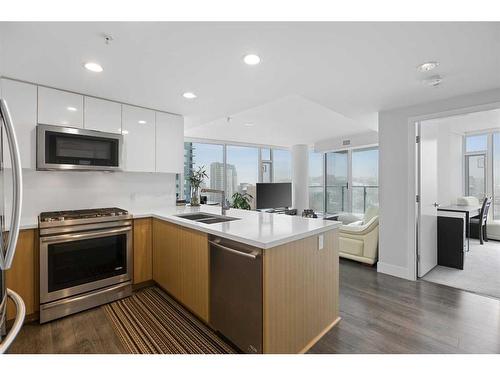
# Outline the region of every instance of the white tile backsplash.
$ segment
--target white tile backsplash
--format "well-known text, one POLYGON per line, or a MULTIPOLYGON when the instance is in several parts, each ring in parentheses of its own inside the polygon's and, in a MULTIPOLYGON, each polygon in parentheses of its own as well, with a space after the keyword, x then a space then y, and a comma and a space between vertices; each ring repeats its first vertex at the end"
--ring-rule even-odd
MULTIPOLYGON (((143 211, 175 204, 175 174, 157 173, 97 172, 36 171, 23 169, 23 201, 22 214, 23 218, 37 217, 41 212, 47 211, 80 209, 104 207, 119 207, 131 211, 143 211)), ((11 170, 5 169, 5 193, 6 213, 10 216, 11 208, 11 170)))

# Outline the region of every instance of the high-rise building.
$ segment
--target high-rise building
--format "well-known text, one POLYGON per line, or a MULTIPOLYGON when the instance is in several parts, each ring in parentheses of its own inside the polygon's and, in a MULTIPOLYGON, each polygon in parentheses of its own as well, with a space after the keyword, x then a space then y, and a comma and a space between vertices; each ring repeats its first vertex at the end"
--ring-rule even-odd
MULTIPOLYGON (((224 163, 218 162, 214 162, 210 164, 210 188, 220 190, 224 190, 224 163)), ((238 181, 236 167, 231 164, 226 164, 226 176, 227 180, 226 189, 226 196, 229 200, 234 193, 238 191, 237 188, 238 181)))
POLYGON ((185 199, 189 201, 191 192, 190 193, 191 187, 189 181, 189 177, 192 173, 194 161, 194 148, 192 142, 185 142, 184 145, 184 192, 183 194, 185 199))

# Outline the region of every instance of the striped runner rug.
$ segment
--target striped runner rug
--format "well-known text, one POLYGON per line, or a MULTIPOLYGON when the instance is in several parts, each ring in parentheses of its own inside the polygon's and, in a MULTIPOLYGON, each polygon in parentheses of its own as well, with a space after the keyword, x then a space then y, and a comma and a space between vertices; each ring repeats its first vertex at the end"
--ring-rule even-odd
POLYGON ((128 353, 137 354, 214 354, 237 353, 234 349, 220 338, 213 331, 164 292, 157 287, 151 287, 142 290, 127 298, 103 306, 107 316, 128 353))

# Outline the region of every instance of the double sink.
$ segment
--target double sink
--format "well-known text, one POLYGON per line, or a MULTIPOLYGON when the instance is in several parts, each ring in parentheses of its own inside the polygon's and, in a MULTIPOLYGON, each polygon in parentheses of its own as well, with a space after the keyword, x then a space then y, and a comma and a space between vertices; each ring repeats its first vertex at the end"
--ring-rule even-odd
POLYGON ((232 221, 241 219, 237 218, 218 215, 209 214, 205 213, 189 213, 185 214, 174 215, 177 217, 201 223, 208 224, 213 224, 232 221))

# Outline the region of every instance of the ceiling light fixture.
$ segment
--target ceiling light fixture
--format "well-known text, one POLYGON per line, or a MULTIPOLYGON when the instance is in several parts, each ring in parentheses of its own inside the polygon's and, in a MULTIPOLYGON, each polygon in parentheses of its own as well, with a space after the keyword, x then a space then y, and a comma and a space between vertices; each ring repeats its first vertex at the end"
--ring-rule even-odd
POLYGON ((146 124, 146 121, 144 120, 139 120, 138 123, 141 124, 146 124))
POLYGON ((436 87, 440 85, 442 83, 443 79, 440 75, 435 75, 423 80, 422 83, 432 87, 436 87))
POLYGON ((192 92, 185 92, 183 95, 184 98, 189 99, 194 99, 198 97, 192 92))
POLYGON ((248 65, 257 65, 261 62, 261 58, 258 55, 254 54, 248 54, 243 57, 243 61, 248 65))
POLYGON ((251 127, 255 125, 252 123, 245 123, 244 126, 249 127, 251 127))
POLYGON ((417 69, 418 71, 423 73, 431 71, 436 68, 439 64, 439 62, 435 61, 430 61, 421 64, 417 66, 417 69))
POLYGON ((68 106, 67 109, 69 111, 76 112, 77 110, 77 108, 70 106, 68 106))
POLYGON ((93 62, 88 62, 84 64, 84 67, 88 70, 93 72, 97 72, 98 73, 103 71, 103 69, 101 65, 97 63, 93 62))
MULTIPOLYGON (((128 130, 121 130, 121 133, 125 135, 127 135, 129 133, 128 130)), ((120 130, 119 128, 118 130, 120 130)))

